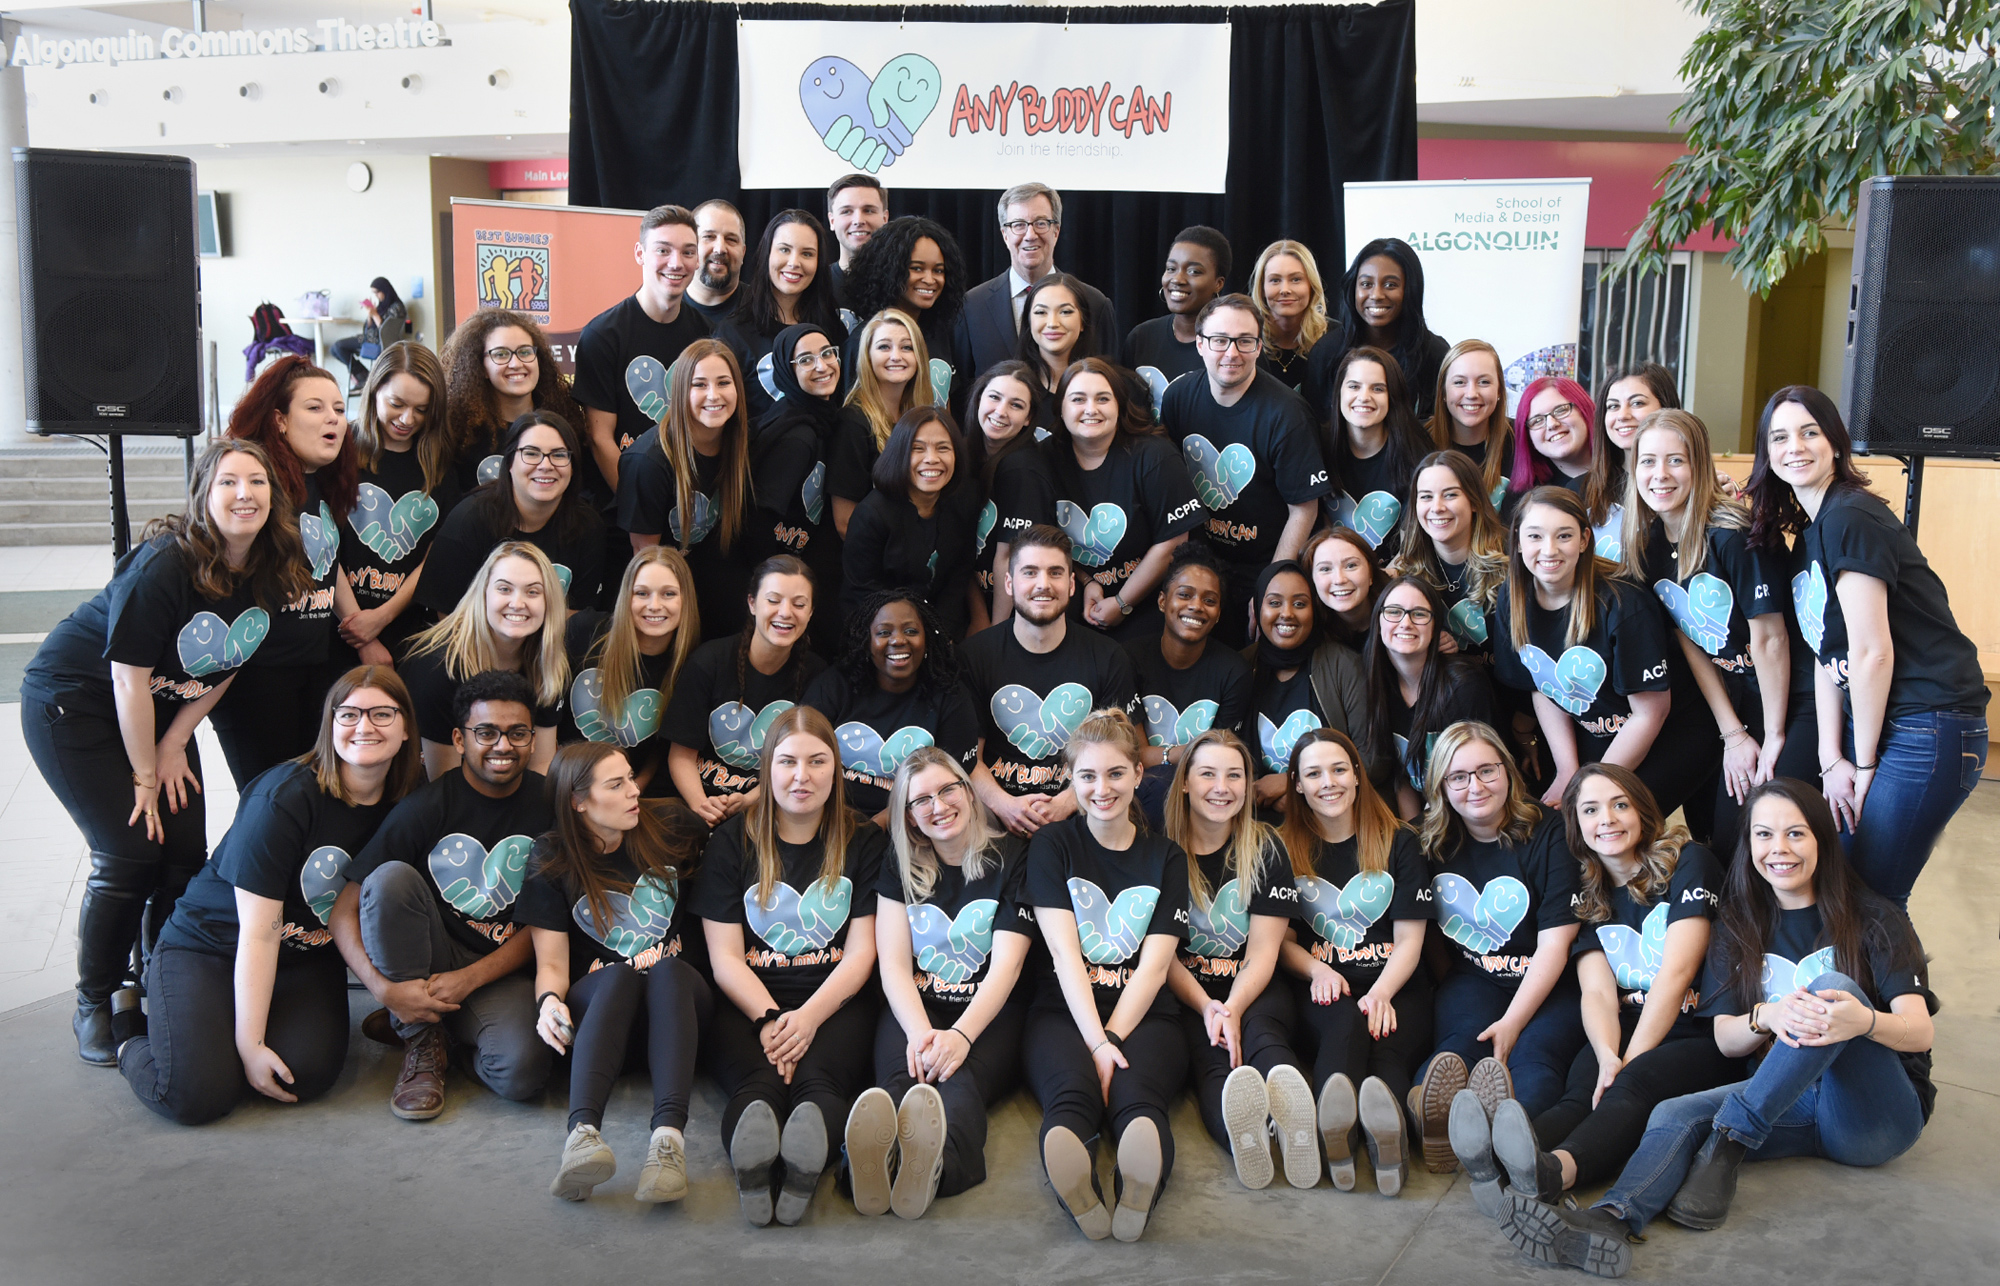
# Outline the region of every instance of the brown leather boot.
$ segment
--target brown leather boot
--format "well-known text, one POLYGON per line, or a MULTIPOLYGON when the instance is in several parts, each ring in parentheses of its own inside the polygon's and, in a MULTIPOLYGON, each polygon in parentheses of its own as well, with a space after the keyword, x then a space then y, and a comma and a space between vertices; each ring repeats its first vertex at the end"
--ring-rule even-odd
POLYGON ((445 1101, 444 1082, 448 1059, 445 1036, 437 1026, 430 1026, 417 1036, 407 1041, 403 1063, 392 1093, 390 1105, 392 1113, 400 1119, 416 1121, 433 1119, 442 1113, 445 1101))

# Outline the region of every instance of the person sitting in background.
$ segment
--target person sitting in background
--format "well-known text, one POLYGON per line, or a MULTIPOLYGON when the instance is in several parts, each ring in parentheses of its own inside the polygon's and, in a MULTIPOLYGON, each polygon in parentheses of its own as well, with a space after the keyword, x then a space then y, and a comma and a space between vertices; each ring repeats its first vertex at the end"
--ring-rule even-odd
POLYGON ((356 393, 369 372, 368 364, 376 359, 387 346, 402 341, 408 316, 406 307, 391 282, 385 277, 378 276, 370 282, 369 292, 361 297, 360 304, 364 317, 360 334, 336 339, 330 346, 330 353, 335 360, 345 365, 350 377, 349 395, 356 393))
POLYGON ((975 479, 965 475, 963 443, 946 412, 934 407, 918 407, 902 416, 873 467, 873 490, 854 511, 844 544, 841 604, 843 617, 859 609, 870 595, 893 588, 913 592, 933 606, 946 633, 963 638, 977 601, 976 530, 984 503, 975 479))

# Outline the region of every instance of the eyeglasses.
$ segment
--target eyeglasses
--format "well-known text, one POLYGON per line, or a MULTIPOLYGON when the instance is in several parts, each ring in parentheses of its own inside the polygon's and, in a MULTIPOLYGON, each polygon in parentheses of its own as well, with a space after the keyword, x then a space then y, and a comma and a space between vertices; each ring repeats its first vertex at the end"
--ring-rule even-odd
POLYGON ((837 365, 841 355, 839 348, 830 345, 816 352, 800 354, 791 359, 795 369, 804 370, 820 364, 837 365))
POLYGON ((534 738, 534 729, 527 725, 514 725, 505 729, 489 724, 480 724, 467 729, 475 743, 483 747, 492 747, 504 736, 508 743, 516 747, 527 746, 534 738))
POLYGON ((545 458, 558 468, 565 467, 571 463, 572 453, 566 448, 547 450, 533 446, 521 446, 516 448, 517 457, 532 466, 540 464, 545 458))
POLYGON ((1422 625, 1430 623, 1433 619, 1432 610, 1426 607, 1407 608, 1392 604, 1381 607, 1381 615, 1384 619, 1393 623, 1402 621, 1406 616, 1413 624, 1422 625))
POLYGON ((1530 432, 1545 430, 1552 420, 1568 423, 1577 409, 1573 403, 1565 402, 1553 408, 1548 412, 1531 416, 1527 422, 1527 427, 1530 432))
POLYGON ((1240 352, 1247 354, 1255 353, 1260 349, 1263 341, 1260 335, 1197 335, 1197 342, 1209 351, 1218 354, 1226 353, 1232 346, 1240 352))
POLYGON ((963 796, 964 784, 954 780, 940 788, 934 793, 913 798, 908 801, 906 807, 912 814, 929 814, 939 806, 955 806, 963 796))
POLYGON ((1506 773, 1503 763, 1491 762, 1471 771, 1456 771, 1447 774, 1444 780, 1448 790, 1461 791, 1467 788, 1475 776, 1482 785, 1492 785, 1501 780, 1506 773))
POLYGON ((1004 222, 1000 225, 1003 231, 1011 235, 1019 236, 1031 228, 1038 234, 1045 234, 1059 226, 1058 222, 1051 218, 1041 217, 1031 221, 1018 219, 1004 222))
POLYGON ((402 712, 396 705, 384 705, 365 708, 342 705, 333 710, 333 722, 342 727, 356 727, 364 715, 372 726, 386 728, 392 725, 402 712))
POLYGON ((486 350, 485 356, 496 365, 506 365, 511 358, 524 365, 534 365, 537 359, 537 349, 532 345, 525 345, 512 349, 502 347, 486 350))

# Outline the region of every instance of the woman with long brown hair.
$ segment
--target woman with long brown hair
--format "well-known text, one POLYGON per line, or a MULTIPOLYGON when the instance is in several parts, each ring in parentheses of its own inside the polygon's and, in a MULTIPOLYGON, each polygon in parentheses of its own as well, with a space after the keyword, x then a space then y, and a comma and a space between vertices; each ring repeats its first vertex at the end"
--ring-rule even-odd
POLYGON ((644 801, 625 753, 614 744, 584 741, 559 748, 547 776, 555 827, 536 841, 514 910, 515 922, 529 928, 536 958, 537 1032, 554 1050, 572 1055, 568 1133, 551 1195, 581 1201, 615 1172, 615 1160, 600 1132, 605 1107, 635 1034, 645 1042, 654 1100, 648 1149, 635 1194, 640 1201, 676 1201, 687 1194, 685 1133, 699 1036, 713 1009, 712 990, 687 955, 700 951, 683 906, 704 837, 704 827, 676 801, 644 801))
POLYGON ((1508 532, 1484 489, 1480 472, 1472 459, 1454 448, 1430 453, 1419 462, 1412 481, 1400 548, 1386 574, 1421 578, 1443 598, 1447 611, 1443 623, 1453 650, 1484 657, 1492 652, 1492 643, 1486 617, 1493 607, 1506 574, 1508 532))
POLYGON ((1481 493, 1497 506, 1507 487, 1507 472, 1513 461, 1512 425, 1507 413, 1507 388, 1499 352, 1487 341, 1467 338, 1450 347, 1439 370, 1432 413, 1426 426, 1436 452, 1457 451, 1471 461, 1478 473, 1481 493))
MULTIPOLYGON (((498 439, 521 417, 533 411, 550 412, 574 427, 584 424, 584 415, 570 394, 546 335, 532 318, 512 310, 483 308, 462 321, 447 340, 441 354, 448 392, 448 414, 456 444, 454 468, 461 491, 468 493, 503 476, 498 439)), ((587 463, 580 475, 583 489, 591 492, 595 469, 587 463)))
POLYGON ((700 641, 700 616, 686 559, 672 546, 653 546, 634 555, 617 587, 611 612, 587 611, 571 614, 565 637, 571 680, 560 739, 566 742, 581 739, 618 745, 625 753, 635 779, 647 797, 672 797, 674 792, 666 761, 666 744, 658 736, 680 672, 700 641))

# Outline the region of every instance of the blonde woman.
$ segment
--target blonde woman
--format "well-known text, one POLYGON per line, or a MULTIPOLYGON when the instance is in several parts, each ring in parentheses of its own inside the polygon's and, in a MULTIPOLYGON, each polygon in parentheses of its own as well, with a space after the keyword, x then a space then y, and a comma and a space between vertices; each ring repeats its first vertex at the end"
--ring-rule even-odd
POLYGON ((1251 295, 1262 321, 1263 346, 1259 366, 1296 392, 1305 381, 1308 355, 1329 330, 1323 281, 1312 252, 1300 242, 1281 239, 1267 246, 1256 261, 1251 277, 1251 295))
POLYGON ((851 513, 872 489, 872 469, 897 421, 909 410, 937 402, 931 379, 931 359, 924 334, 909 313, 889 307, 871 317, 859 332, 852 381, 827 463, 826 490, 831 499, 835 523, 844 538, 851 513))
POLYGON ((557 721, 569 680, 569 666, 562 643, 569 616, 555 569, 538 546, 509 540, 495 547, 454 609, 437 624, 416 636, 400 673, 411 690, 427 773, 433 780, 457 767, 460 757, 452 743, 452 703, 459 684, 487 670, 509 671, 523 675, 533 688, 535 733, 529 768, 544 772, 555 752, 557 721))
POLYGON ((1269 1186, 1275 1174, 1266 1134, 1275 1121, 1287 1182, 1302 1189, 1317 1185, 1318 1167, 1313 1099, 1292 1048, 1295 1017, 1288 989, 1272 985, 1279 953, 1299 897, 1274 830, 1257 819, 1251 804, 1257 765, 1250 749, 1230 731, 1210 729, 1194 739, 1175 771, 1164 805, 1166 835, 1186 853, 1190 919, 1188 945, 1169 968, 1168 985, 1176 998, 1198 1106, 1211 1136, 1230 1149, 1239 1181, 1252 1190, 1269 1186))
POLYGON ((1447 351, 1439 373, 1433 409, 1426 426, 1437 451, 1456 450, 1471 460, 1480 473, 1482 491, 1496 507, 1507 490, 1506 482, 1513 455, 1513 427, 1507 411, 1507 391, 1500 356, 1494 346, 1482 340, 1470 339, 1458 342, 1447 351))
POLYGON ((563 715, 562 741, 584 740, 613 743, 625 751, 636 782, 649 797, 671 796, 674 790, 666 763, 667 743, 658 736, 677 678, 700 639, 700 616, 688 562, 676 548, 656 545, 635 554, 622 576, 612 612, 584 611, 571 614, 565 646, 573 677, 563 715))
POLYGON ((1043 1111, 1041 1157, 1059 1201, 1087 1238, 1137 1241, 1172 1170, 1173 1144, 1168 1115, 1186 1080, 1187 1051, 1163 988, 1175 955, 1188 937, 1187 859, 1182 849, 1167 838, 1146 833, 1136 798, 1145 739, 1120 708, 1096 710, 1081 722, 1064 747, 1076 812, 1035 832, 1028 851, 1027 893, 1054 964, 1030 1012, 1024 1042, 1026 1075, 1043 1111), (1089 1141, 1101 1135, 1118 1149, 1115 1211, 1098 1187, 1089 1141))
POLYGON ((749 809, 718 827, 705 849, 693 907, 703 923, 715 983, 724 996, 705 1035, 711 1073, 728 1099, 721 1122, 744 1216, 752 1225, 795 1224, 804 1217, 830 1153, 832 1123, 846 1121, 852 1100, 870 1079, 875 1010, 866 988, 875 964, 874 905, 856 915, 855 893, 876 887, 886 839, 880 830, 854 817, 839 787, 839 756, 834 731, 811 707, 793 707, 772 722, 761 758, 760 776, 769 786, 749 809))
POLYGON ((1293 748, 1281 833, 1295 889, 1295 940, 1284 943, 1281 963, 1294 982, 1301 1034, 1309 1033, 1318 1121, 1332 1181, 1343 1192, 1355 1187, 1354 1135, 1359 1125, 1381 1195, 1397 1195, 1407 1175, 1408 1139, 1404 1111, 1417 1065, 1431 1045, 1433 992, 1429 975, 1420 966, 1427 925, 1433 918, 1429 876, 1413 833, 1404 828, 1366 776, 1357 744, 1343 732, 1320 728, 1303 737, 1293 748))
POLYGON ((984 1181, 987 1112, 1018 1084, 1025 1004, 1016 987, 1036 931, 1025 893, 1025 841, 1004 831, 980 804, 960 760, 932 745, 912 752, 899 766, 890 789, 889 826, 894 861, 883 861, 875 892, 875 927, 883 993, 888 1002, 875 1034, 875 1087, 861 1094, 847 1122, 846 1142, 857 1211, 871 1216, 893 1209, 901 1218, 920 1218, 935 1196, 952 1196, 984 1181))

